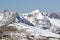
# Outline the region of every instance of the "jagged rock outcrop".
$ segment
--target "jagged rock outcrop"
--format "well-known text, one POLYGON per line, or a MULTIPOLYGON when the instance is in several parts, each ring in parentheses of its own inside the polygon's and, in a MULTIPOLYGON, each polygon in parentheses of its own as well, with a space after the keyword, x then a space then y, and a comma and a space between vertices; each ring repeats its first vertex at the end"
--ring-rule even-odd
POLYGON ((15 21, 16 16, 16 12, 14 12, 7 10, 3 10, 5 11, 0 12, 0 27, 3 26, 5 26, 11 23, 14 23, 15 21))

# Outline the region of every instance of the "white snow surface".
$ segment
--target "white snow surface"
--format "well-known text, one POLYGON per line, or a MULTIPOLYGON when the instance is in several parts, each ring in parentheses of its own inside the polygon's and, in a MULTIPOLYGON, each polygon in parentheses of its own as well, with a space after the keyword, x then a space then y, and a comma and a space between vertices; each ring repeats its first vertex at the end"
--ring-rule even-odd
POLYGON ((32 35, 36 35, 39 36, 39 35, 47 37, 56 38, 60 38, 60 35, 58 34, 53 33, 49 31, 37 28, 38 27, 34 27, 30 26, 32 27, 29 26, 29 27, 26 25, 22 23, 16 23, 8 25, 8 27, 11 26, 15 27, 19 30, 23 29, 22 30, 26 29, 26 32, 28 32, 32 35))
POLYGON ((44 17, 40 12, 37 17, 37 19, 44 19, 44 17))
MULTIPOLYGON (((33 38, 31 37, 33 35, 35 37, 34 40, 37 40, 35 38, 39 39, 38 38, 41 38, 41 35, 43 40, 43 37, 46 37, 46 38, 57 38, 57 39, 60 39, 60 34, 57 34, 53 32, 53 30, 52 31, 50 31, 51 29, 53 27, 53 29, 56 29, 55 31, 58 32, 58 31, 56 31, 56 30, 58 30, 58 28, 60 29, 60 20, 59 19, 52 19, 52 18, 50 18, 48 16, 46 16, 47 13, 45 14, 45 12, 42 12, 37 9, 32 12, 27 14, 19 14, 19 17, 18 18, 20 17, 21 19, 19 20, 16 18, 17 15, 16 15, 16 12, 11 12, 11 11, 6 10, 0 13, 0 29, 2 27, 3 29, 2 30, 6 30, 5 27, 10 29, 8 30, 17 29, 15 32, 11 32, 11 31, 9 31, 7 32, 5 31, 5 34, 8 34, 11 35, 11 37, 13 37, 12 35, 15 35, 16 34, 17 36, 22 36, 20 38, 23 38, 18 40, 25 40, 25 38, 24 37, 27 37, 27 34, 32 40, 33 38), (35 26, 31 26, 29 25, 29 22, 35 26), (28 24, 27 23, 24 23, 25 21, 28 22, 28 24), (22 21, 22 22, 19 22, 19 21, 22 21), (11 29, 9 27, 12 27, 11 29), (23 19, 26 19, 26 20, 23 19), (17 33, 14 33, 17 32, 17 33), (27 20, 27 21, 26 20, 27 20), (53 26, 52 25, 53 25, 53 26), (44 28, 44 29, 43 29, 44 28), (47 29, 47 30, 46 30, 47 29), (9 33, 8 33, 9 32, 9 33), (20 35, 21 34, 21 35, 20 35)), ((1 29, 0 30, 1 30, 1 29)), ((4 32, 3 32, 4 33, 4 32)))

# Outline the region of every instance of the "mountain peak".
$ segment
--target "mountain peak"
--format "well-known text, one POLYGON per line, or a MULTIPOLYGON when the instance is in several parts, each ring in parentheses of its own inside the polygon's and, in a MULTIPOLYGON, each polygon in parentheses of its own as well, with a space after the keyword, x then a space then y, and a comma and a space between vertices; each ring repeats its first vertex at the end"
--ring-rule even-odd
POLYGON ((33 11, 33 13, 37 13, 41 12, 37 9, 33 11))
POLYGON ((37 9, 32 12, 35 13, 37 17, 37 19, 44 19, 43 14, 42 16, 42 12, 39 12, 41 11, 37 9))

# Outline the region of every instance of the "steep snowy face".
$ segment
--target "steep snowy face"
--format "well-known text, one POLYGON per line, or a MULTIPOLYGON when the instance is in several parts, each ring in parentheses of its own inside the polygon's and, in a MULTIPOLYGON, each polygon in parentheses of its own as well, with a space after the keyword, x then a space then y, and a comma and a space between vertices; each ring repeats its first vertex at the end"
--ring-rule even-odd
POLYGON ((43 17, 43 16, 38 9, 34 10, 33 12, 26 14, 25 14, 22 16, 30 21, 31 21, 37 19, 42 19, 43 17), (40 18, 40 16, 41 16, 41 17, 40 18), (32 20, 30 20, 30 19, 31 19, 32 20))
POLYGON ((42 12, 37 9, 38 10, 34 10, 33 12, 26 14, 22 14, 23 17, 29 21, 36 26, 40 28, 45 27, 49 27, 50 26, 50 22, 49 21, 43 14, 45 12, 42 12))
POLYGON ((32 14, 35 15, 34 18, 36 15, 36 19, 44 19, 44 16, 42 14, 42 12, 41 12, 37 9, 33 11, 32 14))
POLYGON ((44 19, 44 17, 40 12, 37 17, 37 19, 44 19))

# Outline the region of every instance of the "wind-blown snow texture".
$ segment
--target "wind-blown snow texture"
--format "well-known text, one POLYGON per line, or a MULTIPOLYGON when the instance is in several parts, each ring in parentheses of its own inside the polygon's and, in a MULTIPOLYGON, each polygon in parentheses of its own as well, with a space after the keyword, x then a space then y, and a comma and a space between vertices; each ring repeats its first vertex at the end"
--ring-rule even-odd
POLYGON ((8 40, 60 40, 60 17, 59 19, 60 15, 56 13, 54 14, 55 13, 50 13, 42 12, 37 9, 37 10, 32 11, 34 12, 24 14, 20 14, 14 11, 7 10, 1 11, 0 12, 0 39, 3 40, 1 39, 8 40), (17 20, 16 21, 16 19, 17 19, 17 20))

